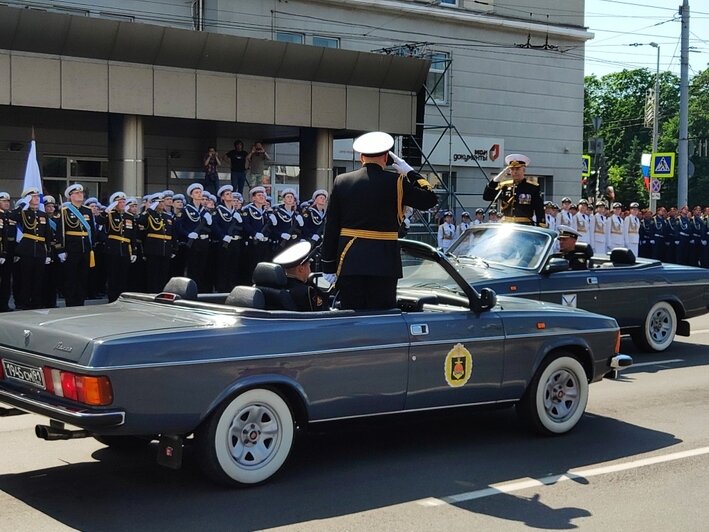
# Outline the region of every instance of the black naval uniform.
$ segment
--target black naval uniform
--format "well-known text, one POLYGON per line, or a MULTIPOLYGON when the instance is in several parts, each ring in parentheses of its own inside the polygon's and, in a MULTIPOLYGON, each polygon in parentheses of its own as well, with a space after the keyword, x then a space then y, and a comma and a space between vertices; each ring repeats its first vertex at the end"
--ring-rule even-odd
POLYGON ((115 301, 123 291, 128 290, 129 274, 131 262, 131 256, 135 254, 135 230, 133 216, 126 212, 119 212, 115 210, 98 216, 98 221, 105 229, 107 233, 105 252, 107 276, 107 294, 109 303, 115 301))
POLYGON ((202 207, 197 207, 190 203, 186 205, 183 210, 178 228, 180 239, 185 242, 187 262, 187 276, 196 281, 200 293, 205 293, 209 291, 210 282, 208 275, 211 227, 211 214, 202 207), (190 239, 188 235, 195 232, 198 238, 190 239))
POLYGON ((14 260, 16 233, 16 222, 9 216, 10 212, 0 211, 0 216, 3 234, 2 256, 6 260, 0 267, 0 312, 5 312, 10 310, 9 303, 10 296, 12 289, 12 281, 14 266, 14 260))
POLYGON ((243 221, 244 233, 247 257, 245 267, 241 277, 242 281, 246 280, 246 284, 250 284, 252 275, 256 265, 260 262, 269 262, 273 257, 273 251, 272 244, 269 240, 272 233, 272 229, 275 222, 275 215, 272 219, 273 213, 265 209, 261 210, 251 202, 243 208, 241 213, 243 221), (258 234, 262 235, 266 240, 259 239, 258 234))
POLYGON ((385 170, 376 163, 366 163, 361 169, 337 176, 331 192, 322 250, 322 265, 324 273, 336 273, 338 277, 337 283, 342 309, 374 309, 393 308, 396 303, 396 280, 403 275, 398 238, 398 229, 404 217, 404 206, 426 210, 436 205, 437 198, 428 182, 413 170, 405 176, 385 170))
POLYGON ((646 258, 652 258, 652 246, 651 242, 653 234, 652 220, 643 218, 640 220, 639 235, 639 257, 646 258))
POLYGON ((666 232, 666 222, 662 216, 657 215, 652 218, 650 226, 650 234, 651 258, 665 262, 666 252, 665 238, 666 232))
POLYGON ((323 230, 325 226, 326 214, 325 210, 321 211, 315 206, 310 205, 304 209, 302 216, 304 223, 301 238, 312 242, 314 246, 318 247, 312 258, 313 262, 313 271, 322 271, 321 262, 320 244, 323 236, 323 230))
POLYGON ((271 238, 273 243, 274 252, 277 253, 297 242, 303 231, 304 220, 302 216, 298 213, 297 209, 292 210, 288 210, 285 205, 278 205, 273 212, 271 238), (283 235, 288 235, 288 238, 283 238, 283 235))
POLYGON ((294 277, 287 277, 287 289, 291 296, 296 306, 298 311, 322 311, 329 310, 328 297, 315 287, 308 284, 294 277))
POLYGON ((62 284, 62 266, 57 255, 60 248, 57 239, 57 229, 60 222, 60 213, 57 209, 53 214, 48 216, 48 222, 52 231, 53 238, 49 247, 49 253, 52 260, 50 264, 46 266, 45 273, 43 295, 44 293, 43 308, 55 308, 57 305, 57 293, 62 284))
POLYGON ((66 252, 66 258, 64 264, 64 283, 63 290, 66 306, 83 306, 87 295, 87 286, 92 249, 92 244, 96 239, 96 231, 91 210, 84 206, 76 207, 80 214, 89 226, 88 232, 85 226, 67 206, 63 206, 57 226, 57 240, 60 246, 58 253, 66 252))
POLYGON ((215 285, 217 292, 228 292, 239 283, 241 252, 243 245, 243 221, 240 213, 223 205, 218 205, 214 217, 213 234, 217 243, 217 271, 215 285))
POLYGON ((490 181, 484 190, 483 197, 485 201, 492 201, 499 197, 504 222, 514 222, 529 225, 535 225, 546 226, 544 208, 538 185, 531 183, 524 178, 516 185, 513 180, 508 180, 498 183, 494 181, 490 181), (536 222, 532 219, 536 216, 536 222))
POLYGON ((138 217, 137 223, 144 228, 143 241, 143 251, 146 261, 146 290, 151 293, 160 293, 170 278, 170 260, 175 251, 175 241, 173 237, 173 217, 165 212, 160 212, 149 208, 138 217))
POLYGON ((16 309, 35 309, 43 307, 43 284, 48 254, 48 248, 52 240, 52 232, 45 213, 36 209, 28 208, 24 210, 20 208, 10 213, 10 217, 16 222, 17 226, 22 232, 22 238, 15 246, 15 256, 20 258, 14 267, 18 270, 22 269, 22 274, 15 295, 16 309))

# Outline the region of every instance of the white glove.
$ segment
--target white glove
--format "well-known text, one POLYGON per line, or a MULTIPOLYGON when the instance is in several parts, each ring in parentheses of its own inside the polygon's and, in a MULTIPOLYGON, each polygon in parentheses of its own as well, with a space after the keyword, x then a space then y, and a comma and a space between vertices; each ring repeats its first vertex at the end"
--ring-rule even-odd
POLYGON ((232 237, 228 235, 226 235, 223 237, 223 241, 228 244, 229 243, 232 241, 232 237))
POLYGON ((106 213, 110 213, 116 208, 117 204, 117 202, 111 202, 107 207, 105 211, 106 213))
POLYGON ((650 240, 650 243, 654 245, 655 244, 655 240, 650 240))
POLYGON ((393 163, 393 167, 400 173, 405 175, 414 170, 413 168, 401 158, 392 152, 390 150, 389 154, 394 162, 393 163))
POLYGON ((67 257, 66 252, 63 252, 58 254, 58 259, 59 257, 60 262, 64 263, 67 257))
POLYGON ((31 195, 28 195, 24 197, 24 204, 23 211, 29 209, 29 204, 31 197, 31 195))
POLYGON ((188 239, 189 239, 193 240, 198 238, 198 234, 196 232, 192 232, 188 234, 188 239))
POLYGON ((312 240, 316 242, 320 240, 320 236, 317 234, 313 234, 311 238, 312 238, 312 240))
POLYGON ((291 237, 289 233, 281 233, 281 235, 280 235, 283 240, 290 240, 291 237))
POLYGON ((137 259, 137 256, 135 255, 131 255, 130 257, 130 261, 131 263, 135 263, 137 259))
POLYGON ((324 275, 323 273, 323 278, 331 285, 336 283, 337 279, 337 275, 335 274, 325 273, 324 275))
POLYGON ((14 258, 13 256, 13 262, 16 263, 20 261, 20 257, 19 256, 15 256, 14 258))
POLYGON ((257 232, 254 237, 256 241, 265 241, 266 239, 266 238, 262 233, 258 232, 257 232))
POLYGON ((2 265, 6 262, 6 258, 2 257, 0 257, 0 265, 2 265))
POLYGON ((176 254, 172 253, 170 257, 170 259, 174 259, 176 256, 176 254))
POLYGON ((406 229, 409 229, 411 224, 409 218, 405 218, 403 222, 406 229))
POLYGON ((46 257, 45 260, 45 265, 47 265, 51 264, 52 260, 51 257, 46 257))
POLYGON ((679 245, 680 241, 675 241, 675 245, 679 245))
POLYGON ((304 221, 301 215, 300 216, 299 214, 295 216, 296 221, 301 227, 304 225, 304 221))
POLYGON ((271 213, 270 215, 269 213, 269 219, 272 225, 277 225, 277 219, 275 215, 271 213))
POLYGON ((505 168, 493 178, 493 181, 498 183, 503 180, 506 177, 509 166, 506 166, 505 168))
POLYGON ((208 225, 211 225, 212 223, 212 216, 209 212, 205 212, 203 215, 204 218, 208 225))
POLYGON ((705 240, 701 240, 701 245, 705 246, 707 245, 707 241, 705 240))
POLYGON ((152 203, 151 203, 149 207, 149 209, 154 210, 156 210, 160 202, 156 201, 152 203))

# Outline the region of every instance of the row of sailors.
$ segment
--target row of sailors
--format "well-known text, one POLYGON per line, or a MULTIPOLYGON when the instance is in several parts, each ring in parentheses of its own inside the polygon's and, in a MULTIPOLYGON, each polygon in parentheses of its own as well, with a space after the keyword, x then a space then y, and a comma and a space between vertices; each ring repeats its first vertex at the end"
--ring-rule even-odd
POLYGON ((219 204, 213 209, 204 198, 202 184, 188 186, 187 200, 182 208, 178 196, 167 198, 164 193, 153 194, 142 211, 138 209, 137 201, 118 191, 110 196, 110 204, 100 213, 95 201, 85 201, 82 184, 71 184, 64 192, 69 201, 57 208, 51 195, 45 197, 44 213, 40 208, 40 190, 31 187, 23 191, 23 199, 15 209, 10 209, 10 196, 0 192, 0 311, 7 311, 11 290, 14 294, 16 308, 39 308, 56 306, 56 293, 59 288, 68 306, 83 305, 89 289, 89 279, 99 268, 104 271, 108 300, 113 301, 131 285, 128 279, 138 276, 145 279, 143 290, 159 292, 171 275, 187 275, 197 282, 201 292, 218 291, 227 292, 237 284, 249 284, 252 272, 258 262, 271 259, 274 253, 300 240, 308 240, 318 245, 324 226, 327 190, 316 190, 308 206, 301 212, 297 207, 295 190, 289 188, 282 191, 284 203, 270 209, 263 186, 250 189, 251 202, 241 209, 240 195, 234 194, 230 184, 218 190, 219 204))
MULTIPOLYGON (((484 223, 485 210, 479 207, 475 212, 475 216, 472 220, 469 212, 465 211, 461 213, 461 222, 456 225, 454 221, 454 216, 452 211, 444 211, 442 217, 442 223, 439 225, 437 235, 437 245, 443 252, 447 251, 453 242, 470 227, 484 223)), ((488 223, 500 223, 497 211, 494 209, 488 210, 488 223)))

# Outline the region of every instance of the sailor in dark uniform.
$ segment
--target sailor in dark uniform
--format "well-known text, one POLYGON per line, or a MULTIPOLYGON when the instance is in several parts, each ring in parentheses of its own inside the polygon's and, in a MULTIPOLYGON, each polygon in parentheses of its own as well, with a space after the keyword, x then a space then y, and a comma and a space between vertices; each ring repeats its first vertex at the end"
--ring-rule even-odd
POLYGON ((691 244, 689 252, 689 257, 688 264, 695 267, 699 267, 702 254, 702 242, 706 242, 706 227, 701 217, 701 207, 695 205, 690 220, 690 224, 691 244))
POLYGON ((52 233, 46 214, 40 210, 40 190, 36 187, 29 187, 21 193, 25 200, 25 205, 11 212, 10 217, 16 222, 16 226, 21 232, 20 240, 16 243, 15 254, 17 260, 15 268, 23 272, 15 296, 16 309, 32 309, 43 308, 43 285, 46 266, 51 260, 48 250, 52 239, 52 233))
POLYGON ((310 241, 302 241, 289 247, 274 257, 273 262, 282 266, 285 270, 287 278, 287 289, 299 311, 323 311, 329 309, 328 296, 316 287, 309 283, 311 272, 311 259, 315 248, 310 241))
POLYGON ((137 225, 142 228, 142 249, 145 258, 146 288, 149 293, 156 293, 162 291, 170 276, 170 261, 176 245, 173 236, 174 222, 174 216, 165 211, 164 193, 157 193, 151 196, 151 202, 146 210, 137 218, 137 225))
MULTIPOLYGON (((7 312, 12 310, 9 306, 9 301, 11 289, 12 271, 15 233, 12 233, 12 241, 10 241, 10 220, 9 216, 10 208, 10 195, 6 192, 0 192, 0 312, 7 312)), ((13 231, 16 229, 13 225, 13 231)))
POLYGON ((56 235, 60 214, 57 208, 55 197, 46 194, 43 199, 45 210, 52 233, 52 241, 50 242, 49 251, 50 262, 45 268, 45 272, 43 292, 43 308, 55 308, 57 305, 57 298, 58 290, 61 286, 62 275, 61 277, 62 267, 57 255, 58 251, 59 245, 56 239, 56 235))
POLYGON ((328 192, 323 189, 317 189, 312 196, 312 200, 303 210, 303 217, 304 223, 302 237, 305 240, 309 240, 318 245, 322 237, 326 215, 326 207, 328 196, 328 192))
POLYGON ((128 282, 131 263, 135 263, 137 259, 135 247, 135 229, 132 216, 125 212, 126 195, 122 190, 112 194, 109 199, 110 203, 105 212, 97 216, 97 222, 105 228, 107 234, 106 245, 107 290, 108 302, 114 302, 122 292, 128 290, 128 282))
POLYGON ((677 264, 690 265, 690 248, 693 244, 692 235, 690 227, 691 222, 688 216, 689 212, 687 206, 683 206, 680 210, 679 215, 676 219, 674 229, 675 261, 677 264))
POLYGON ((403 160, 389 151, 395 142, 391 136, 382 132, 372 132, 357 138, 352 148, 360 153, 361 169, 336 176, 330 197, 322 251, 322 265, 330 280, 336 280, 342 309, 384 309, 395 307, 397 281, 403 274, 398 239, 398 229, 404 218, 405 206, 426 211, 436 205, 437 197, 429 183, 403 160), (384 170, 389 156, 392 158, 396 172, 384 170))
POLYGON ((246 280, 246 284, 250 284, 253 271, 259 262, 269 261, 273 257, 272 248, 269 241, 269 237, 272 233, 273 220, 269 216, 270 212, 267 207, 267 200, 264 186, 257 186, 250 189, 251 202, 242 209, 242 217, 247 249, 247 264, 242 276, 242 281, 246 280))
POLYGON ((543 204, 538 185, 527 181, 525 177, 525 168, 531 163, 527 156, 520 154, 510 154, 505 158, 506 168, 488 183, 483 193, 483 198, 487 201, 495 201, 499 199, 504 222, 513 222, 528 225, 538 225, 546 228, 543 204), (511 175, 511 179, 503 180, 508 170, 511 175))
POLYGON ((219 188, 217 195, 220 199, 220 203, 217 207, 214 217, 213 232, 214 239, 218 242, 217 259, 217 270, 215 286, 217 292, 228 292, 239 283, 239 273, 242 244, 243 222, 241 215, 235 208, 235 203, 232 185, 225 185, 219 188))
POLYGON ((203 186, 198 183, 193 183, 187 189, 187 194, 191 200, 185 206, 176 228, 181 241, 185 243, 187 270, 187 276, 196 282, 200 293, 208 292, 210 283, 207 277, 212 216, 202 205, 203 186))
POLYGON ((282 250, 291 245, 297 242, 302 233, 304 224, 304 220, 297 208, 297 202, 296 193, 293 188, 286 188, 281 191, 283 203, 273 209, 272 220, 273 225, 272 240, 275 252, 282 250))

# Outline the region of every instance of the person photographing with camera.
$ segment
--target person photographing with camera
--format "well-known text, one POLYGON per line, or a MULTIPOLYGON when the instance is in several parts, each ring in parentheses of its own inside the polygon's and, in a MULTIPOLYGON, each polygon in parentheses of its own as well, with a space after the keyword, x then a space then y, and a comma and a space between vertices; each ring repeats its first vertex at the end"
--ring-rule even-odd
POLYGON ((204 190, 216 195, 216 193, 219 188, 219 180, 218 167, 222 164, 218 153, 214 147, 209 147, 203 163, 205 172, 204 179, 204 190))
POLYGON ((256 141, 252 147, 247 157, 249 168, 249 173, 251 177, 249 180, 249 187, 261 185, 263 173, 265 166, 265 162, 271 160, 271 158, 260 141, 256 141))

